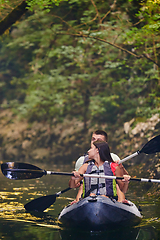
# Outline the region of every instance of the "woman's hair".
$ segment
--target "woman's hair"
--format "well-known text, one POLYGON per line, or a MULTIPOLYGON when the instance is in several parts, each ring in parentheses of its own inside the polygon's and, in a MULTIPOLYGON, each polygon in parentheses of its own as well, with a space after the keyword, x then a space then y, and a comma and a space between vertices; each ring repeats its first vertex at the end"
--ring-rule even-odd
POLYGON ((112 158, 110 153, 110 149, 107 142, 102 141, 98 140, 92 143, 96 146, 95 147, 99 150, 99 153, 101 160, 105 162, 105 161, 114 162, 112 158))

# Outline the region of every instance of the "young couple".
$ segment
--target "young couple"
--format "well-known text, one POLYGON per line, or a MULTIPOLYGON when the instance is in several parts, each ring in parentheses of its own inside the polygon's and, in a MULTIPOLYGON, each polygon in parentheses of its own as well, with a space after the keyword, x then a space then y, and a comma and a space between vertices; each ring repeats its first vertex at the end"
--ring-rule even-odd
POLYGON ((111 197, 116 199, 120 202, 127 203, 127 201, 125 198, 125 194, 127 191, 130 177, 125 169, 122 164, 116 163, 121 159, 115 154, 111 153, 107 141, 107 133, 102 130, 96 130, 92 135, 91 143, 91 147, 88 152, 88 155, 79 158, 76 163, 75 167, 74 176, 70 178, 69 185, 71 188, 80 187, 77 195, 76 200, 71 203, 72 204, 78 201, 81 197, 85 197, 91 195, 99 195, 97 194, 103 195, 107 197, 111 197), (125 178, 122 180, 109 179, 97 178, 84 178, 80 177, 80 174, 84 174, 87 173, 94 174, 107 175, 111 176, 113 175, 125 178), (83 178, 83 183, 80 182, 83 178))

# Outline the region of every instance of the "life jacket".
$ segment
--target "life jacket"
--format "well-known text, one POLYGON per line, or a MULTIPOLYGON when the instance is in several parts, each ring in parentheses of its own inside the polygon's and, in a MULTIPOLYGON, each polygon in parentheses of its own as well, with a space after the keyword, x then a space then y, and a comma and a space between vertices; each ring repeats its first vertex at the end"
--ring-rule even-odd
MULTIPOLYGON (((110 197, 114 197, 117 196, 116 186, 116 182, 115 179, 111 179, 95 178, 85 177, 83 183, 83 193, 82 197, 86 197, 90 195, 91 192, 96 194, 99 195, 105 195, 110 197)), ((88 161, 88 166, 86 172, 86 174, 93 174, 104 175, 113 176, 113 173, 111 169, 110 163, 107 161, 105 161, 103 165, 102 164, 99 168, 94 164, 94 160, 89 162, 88 161)))
POLYGON ((90 160, 89 159, 88 155, 85 155, 84 158, 84 160, 83 165, 86 161, 90 160))

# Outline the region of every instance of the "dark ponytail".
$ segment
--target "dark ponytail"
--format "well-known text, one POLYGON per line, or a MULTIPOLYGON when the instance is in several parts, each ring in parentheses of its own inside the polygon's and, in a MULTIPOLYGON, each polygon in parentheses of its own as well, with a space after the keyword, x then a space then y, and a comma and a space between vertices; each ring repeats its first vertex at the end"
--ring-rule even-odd
POLYGON ((101 160, 105 162, 106 161, 113 162, 113 160, 110 153, 110 149, 107 142, 101 141, 98 140, 98 141, 93 142, 93 143, 95 146, 99 151, 99 153, 101 160))

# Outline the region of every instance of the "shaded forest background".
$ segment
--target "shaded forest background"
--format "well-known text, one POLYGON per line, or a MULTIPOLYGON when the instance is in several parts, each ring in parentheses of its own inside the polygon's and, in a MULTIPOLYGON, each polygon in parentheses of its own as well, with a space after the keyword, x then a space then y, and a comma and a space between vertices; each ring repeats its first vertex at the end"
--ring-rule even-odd
MULTIPOLYGON (((0 23, 0 136, 1 160, 31 161, 50 162, 60 164, 73 163, 80 155, 85 153, 89 147, 91 133, 96 129, 102 129, 108 132, 110 149, 122 158, 141 148, 149 140, 160 133, 160 78, 159 74, 160 58, 160 1, 116 0, 112 1, 80 0, 59 1, 53 0, 35 1, 10 1, 0 0, 0 23)), ((128 168, 132 167, 132 173, 136 175, 144 173, 146 177, 160 177, 159 153, 158 155, 138 157, 126 163, 128 168)))

